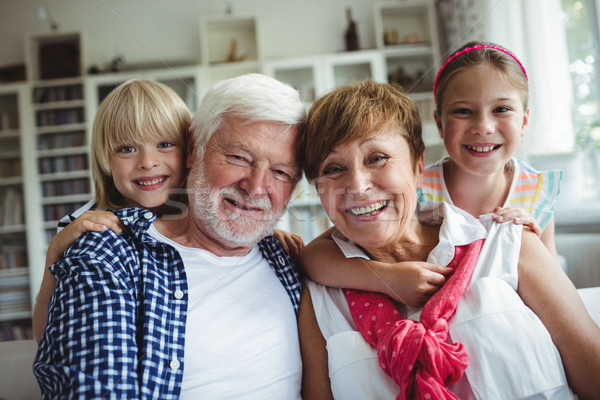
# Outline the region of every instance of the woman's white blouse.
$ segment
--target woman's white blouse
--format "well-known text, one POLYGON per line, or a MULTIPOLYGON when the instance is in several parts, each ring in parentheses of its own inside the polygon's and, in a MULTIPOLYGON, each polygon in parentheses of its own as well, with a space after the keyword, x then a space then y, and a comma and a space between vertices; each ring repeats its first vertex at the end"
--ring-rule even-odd
MULTIPOLYGON (((517 269, 521 238, 522 226, 509 223, 500 224, 492 222, 491 215, 484 215, 477 220, 461 210, 442 202, 420 209, 419 219, 428 224, 441 223, 439 244, 430 254, 427 261, 446 266, 454 256, 454 246, 470 243, 482 237, 486 240, 474 271, 469 287, 460 300, 455 315, 449 320, 450 342, 461 342, 465 346, 470 362, 461 380, 450 388, 460 399, 575 399, 567 383, 560 356, 547 331, 539 319, 522 301, 516 292, 518 281, 517 269)), ((308 282, 310 292, 319 326, 327 342, 330 380, 334 397, 338 399, 393 399, 400 390, 393 380, 381 370, 378 364, 376 350, 365 341, 355 327, 342 290, 308 282)), ((360 248, 336 231, 333 238, 347 257, 368 258, 360 248)), ((417 320, 420 310, 401 309, 406 317, 417 320)))

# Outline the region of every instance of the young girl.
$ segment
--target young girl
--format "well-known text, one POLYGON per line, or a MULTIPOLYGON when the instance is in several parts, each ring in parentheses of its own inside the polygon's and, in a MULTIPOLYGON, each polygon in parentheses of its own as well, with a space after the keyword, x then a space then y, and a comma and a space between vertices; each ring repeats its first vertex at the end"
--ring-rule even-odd
MULTIPOLYGON (((536 232, 553 255, 557 256, 554 241, 554 222, 552 214, 557 198, 562 175, 559 171, 540 172, 513 158, 521 138, 525 133, 529 116, 528 99, 529 93, 527 73, 521 62, 508 50, 491 43, 470 42, 447 59, 438 72, 434 86, 436 109, 434 117, 449 157, 427 167, 423 186, 420 190, 420 200, 448 202, 476 216, 493 212, 495 221, 512 221, 517 224, 525 224, 536 232)), ((304 248, 300 258, 303 268, 313 280, 327 285, 381 292, 410 306, 421 306, 444 284, 448 268, 421 262, 391 264, 368 261, 368 274, 361 259, 346 259, 331 240, 329 230, 304 248), (344 273, 340 275, 340 268, 344 268, 344 273)))
MULTIPOLYGON (((94 121, 92 139, 92 171, 95 193, 95 198, 73 213, 64 217, 59 223, 58 232, 49 244, 42 284, 34 309, 33 318, 34 337, 39 341, 45 328, 49 300, 56 284, 56 280, 47 268, 61 258, 64 251, 86 231, 101 231, 108 228, 120 234, 124 227, 119 218, 110 211, 101 211, 129 207, 141 207, 160 215, 177 214, 185 208, 184 200, 171 196, 184 186, 186 175, 185 161, 187 128, 191 120, 191 116, 186 105, 176 93, 164 84, 145 80, 132 80, 119 85, 105 98, 99 107, 94 121)), ((299 236, 276 230, 275 237, 290 251, 296 251, 304 245, 299 236)))

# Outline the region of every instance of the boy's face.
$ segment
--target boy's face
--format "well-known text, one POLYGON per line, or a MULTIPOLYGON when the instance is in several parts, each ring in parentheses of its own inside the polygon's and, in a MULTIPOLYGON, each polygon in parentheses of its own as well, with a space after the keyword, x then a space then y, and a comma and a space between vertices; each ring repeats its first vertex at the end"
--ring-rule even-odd
POLYGON ((165 203, 172 191, 181 188, 185 178, 184 152, 183 148, 167 141, 157 140, 140 144, 127 144, 116 149, 112 152, 109 160, 111 172, 115 187, 125 197, 125 205, 145 208, 154 211, 165 203))

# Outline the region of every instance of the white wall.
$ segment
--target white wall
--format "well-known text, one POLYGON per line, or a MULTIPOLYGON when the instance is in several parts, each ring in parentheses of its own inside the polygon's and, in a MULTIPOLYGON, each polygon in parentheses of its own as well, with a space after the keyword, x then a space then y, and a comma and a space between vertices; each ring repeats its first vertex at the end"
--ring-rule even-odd
MULTIPOLYGON (((24 63, 24 34, 49 31, 49 24, 39 21, 37 9, 41 4, 46 5, 57 22, 61 31, 84 31, 92 40, 90 63, 103 65, 119 54, 125 55, 126 62, 134 64, 156 63, 161 59, 169 61, 200 61, 199 20, 202 15, 224 15, 225 0, 6 0, 0 0, 0 67, 24 63)), ((343 37, 346 24, 346 7, 350 6, 358 26, 361 48, 371 48, 375 46, 373 31, 373 0, 232 0, 234 14, 258 16, 260 25, 262 53, 265 58, 284 56, 309 55, 340 51, 344 49, 343 37)))

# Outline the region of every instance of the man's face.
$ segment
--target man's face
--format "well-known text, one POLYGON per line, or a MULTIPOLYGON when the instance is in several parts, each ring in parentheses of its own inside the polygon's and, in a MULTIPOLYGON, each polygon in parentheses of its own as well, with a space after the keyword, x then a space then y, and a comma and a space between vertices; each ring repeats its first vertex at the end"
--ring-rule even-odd
POLYGON ((267 235, 271 233, 274 226, 284 213, 295 185, 300 176, 300 170, 295 158, 298 142, 298 133, 296 129, 277 122, 255 122, 251 123, 239 118, 230 118, 225 120, 219 129, 208 142, 201 161, 193 154, 187 161, 191 170, 188 180, 188 189, 190 193, 190 208, 195 222, 208 238, 227 247, 250 247, 267 235))

